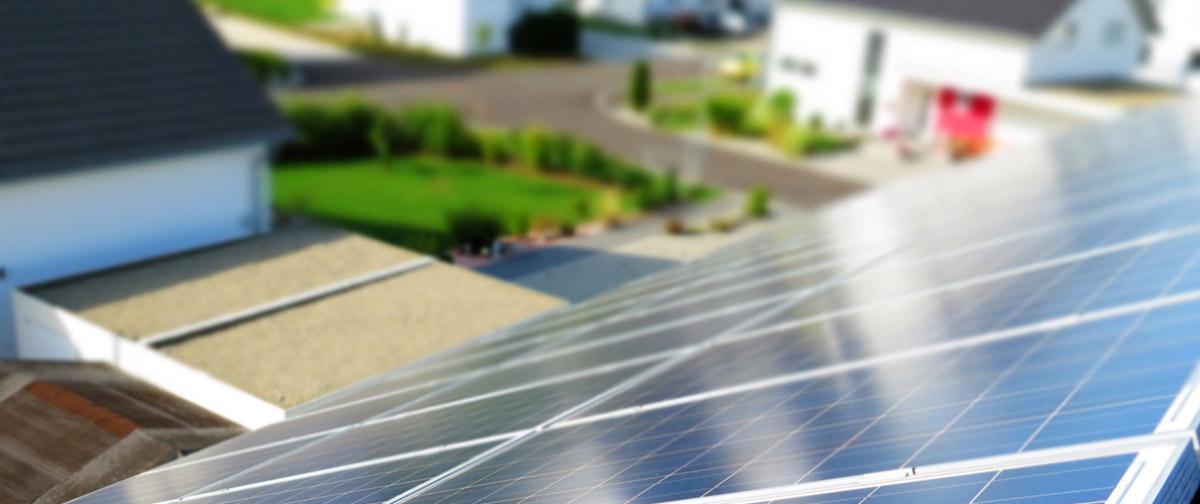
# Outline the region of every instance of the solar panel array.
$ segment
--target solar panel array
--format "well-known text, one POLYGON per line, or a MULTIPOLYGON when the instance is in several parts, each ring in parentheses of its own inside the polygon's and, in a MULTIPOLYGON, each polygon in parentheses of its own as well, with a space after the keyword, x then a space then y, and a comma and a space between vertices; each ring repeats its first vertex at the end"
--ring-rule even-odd
POLYGON ((923 176, 865 194, 672 271, 640 281, 587 303, 560 310, 297 408, 286 419, 84 497, 76 502, 311 503, 522 503, 777 502, 781 503, 990 502, 1189 502, 1200 479, 1196 441, 1200 407, 1200 105, 1139 113, 1116 124, 1076 132, 1026 155, 923 176))

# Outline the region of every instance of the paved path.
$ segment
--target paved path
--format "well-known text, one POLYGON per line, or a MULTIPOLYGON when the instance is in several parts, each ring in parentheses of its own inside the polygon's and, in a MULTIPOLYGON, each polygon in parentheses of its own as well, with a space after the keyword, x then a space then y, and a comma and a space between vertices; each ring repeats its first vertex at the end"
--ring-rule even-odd
MULTIPOLYGON (((435 100, 455 103, 473 120, 500 125, 518 125, 540 123, 590 139, 609 150, 653 166, 682 169, 693 165, 697 150, 691 143, 671 135, 649 132, 620 123, 599 110, 595 102, 598 92, 617 96, 625 86, 628 65, 615 63, 585 63, 551 64, 521 69, 487 70, 468 67, 426 67, 373 62, 312 65, 305 72, 310 89, 299 94, 343 96, 349 89, 390 105, 435 100)), ((701 148, 705 160, 702 178, 709 183, 743 190, 757 184, 767 185, 781 199, 802 208, 815 208, 858 191, 863 185, 824 174, 797 169, 784 163, 722 150, 701 148)), ((656 73, 661 76, 683 76, 698 73, 698 65, 687 62, 661 62, 656 64, 656 73)))

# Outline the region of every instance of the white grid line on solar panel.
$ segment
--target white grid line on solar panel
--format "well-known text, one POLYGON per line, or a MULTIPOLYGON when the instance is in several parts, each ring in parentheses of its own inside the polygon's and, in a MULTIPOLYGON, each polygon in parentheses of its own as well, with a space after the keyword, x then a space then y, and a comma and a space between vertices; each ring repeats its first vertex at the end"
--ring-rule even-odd
MULTIPOLYGON (((997 278, 1023 273, 1029 270, 1036 270, 1086 258, 1134 248, 1145 247, 1168 240, 1196 233, 1199 227, 1168 232, 1162 232, 1121 243, 1089 250, 1081 253, 1060 257, 1027 266, 983 276, 958 283, 945 284, 939 287, 947 289, 961 288, 997 278)), ((544 353, 516 358, 512 361, 498 365, 498 369, 593 348, 624 339, 642 336, 681 323, 691 322, 691 319, 677 319, 664 324, 630 332, 590 341, 581 346, 572 346, 544 353)), ((838 316, 874 306, 874 303, 846 310, 826 312, 825 316, 838 316)), ((698 315, 699 320, 721 314, 721 312, 698 315)), ((904 295, 912 296, 929 295, 928 291, 920 292, 904 295)), ((751 302, 752 307, 758 303, 776 298, 751 302)), ((928 261, 921 259, 913 264, 923 264, 928 261)), ((886 303, 896 299, 891 298, 876 303, 886 303)), ((347 404, 354 404, 372 399, 368 398, 347 404)), ((487 367, 479 371, 481 373, 491 372, 487 367)), ((883 267, 886 272, 895 269, 883 267)), ((937 257, 947 257, 947 254, 941 254, 937 257)), ((811 318, 801 322, 812 322, 811 318)), ((390 395, 383 393, 380 397, 390 395)))
POLYGON ((328 487, 331 483, 337 487, 352 486, 343 493, 360 493, 365 485, 374 485, 364 489, 371 493, 362 498, 374 497, 373 502, 382 502, 400 489, 393 490, 386 496, 377 495, 379 491, 385 491, 400 484, 410 487, 419 483, 431 475, 427 474, 414 477, 413 473, 432 468, 435 475, 446 468, 430 464, 419 464, 420 461, 442 454, 452 455, 457 452, 477 453, 481 451, 470 449, 494 445, 512 436, 493 436, 489 438, 403 454, 362 464, 357 467, 347 467, 313 472, 244 486, 234 489, 223 489, 191 494, 167 501, 161 501, 156 504, 216 500, 223 503, 239 502, 243 499, 268 498, 267 502, 281 502, 281 493, 292 492, 303 494, 305 498, 326 498, 330 496, 312 495, 320 487, 328 487), (378 475, 371 474, 379 477, 334 479, 338 475, 355 470, 383 466, 390 470, 378 475), (399 478, 391 479, 390 474, 400 474, 399 478), (347 480, 353 479, 351 486, 343 484, 347 480), (406 462, 419 462, 416 467, 406 462), (291 488, 288 483, 301 483, 291 488), (254 490, 263 490, 260 494, 254 490))
MULTIPOLYGON (((1111 404, 1103 405, 1095 405, 1083 407, 1080 411, 1102 411, 1116 405, 1139 404, 1145 401, 1140 400, 1134 400, 1130 401, 1118 401, 1111 404)), ((730 423, 729 428, 738 430, 746 428, 746 419, 740 417, 735 419, 730 423)), ((986 435, 993 433, 995 424, 986 424, 981 426, 974 426, 972 427, 986 435)), ((614 440, 602 442, 598 441, 600 446, 606 446, 611 442, 621 442, 617 439, 625 439, 631 437, 627 434, 618 434, 614 440)), ((1124 375, 1107 376, 1107 380, 1122 380, 1127 378, 1124 375)), ((1048 438, 1052 444, 1056 440, 1064 441, 1068 439, 1061 436, 1048 438)), ((751 406, 739 408, 742 410, 751 410, 758 411, 762 408, 751 406)), ((1042 418, 1041 414, 1028 417, 1035 420, 1039 420, 1042 418)), ((568 443, 568 446, 575 445, 581 445, 580 441, 568 443)), ((671 415, 676 415, 685 410, 677 410, 671 415)), ((1168 399, 1175 396, 1166 396, 1168 399)), ((616 427, 610 425, 610 429, 616 427)), ((521 463, 526 465, 527 461, 521 463)), ((665 442, 662 446, 666 446, 665 442)), ((746 399, 743 396, 743 401, 746 399)), ((849 422, 852 424, 856 422, 849 422)))
MULTIPOLYGON (((576 372, 553 376, 516 386, 442 403, 435 402, 431 405, 412 409, 407 408, 438 398, 438 394, 446 392, 450 387, 440 389, 405 402, 398 406, 361 420, 345 424, 341 426, 308 433, 210 456, 206 456, 201 452, 168 467, 147 471, 147 473, 157 472, 166 469, 175 469, 197 463, 233 456, 244 453, 325 437, 359 428, 397 420, 494 398, 514 393, 607 373, 618 370, 637 366, 666 358, 675 352, 663 352, 658 354, 643 356, 615 363, 582 370, 576 372)), ((272 426, 283 426, 309 416, 286 419, 272 426)))
MULTIPOLYGON (((565 427, 625 416, 723 396, 785 384, 830 376, 904 360, 944 353, 1010 339, 1019 338, 1168 307, 1200 301, 1200 290, 1157 297, 1139 302, 1093 311, 1076 313, 1023 325, 972 335, 921 347, 779 375, 768 378, 649 403, 643 403, 606 412, 593 414, 563 422, 559 425, 565 427)), ((785 332, 821 320, 809 320, 802 323, 787 323, 714 341, 713 350, 726 345, 734 345, 755 339, 785 332)), ((1196 264, 1197 255, 1190 264, 1196 264)))
MULTIPOLYGON (((1155 464, 1160 467, 1169 465, 1180 449, 1186 449, 1186 441, 1181 441, 1178 435, 1165 436, 1150 435, 1004 455, 921 467, 919 471, 901 470, 876 473, 713 496, 669 501, 663 504, 753 504, 787 500, 796 498, 941 480, 963 476, 1046 466, 1131 454, 1137 454, 1135 461, 1155 464)), ((1123 479, 1117 485, 1118 492, 1127 488, 1129 482, 1123 479)))
MULTIPOLYGON (((701 352, 701 347, 691 351, 685 351, 631 378, 580 404, 571 410, 549 419, 524 436, 515 438, 496 449, 480 455, 445 473, 388 501, 387 504, 397 504, 409 501, 429 489, 435 487, 521 443, 525 442, 550 428, 554 425, 612 397, 652 379, 689 358, 696 353, 701 352)), ((726 332, 735 332, 745 326, 753 325, 763 318, 768 317, 788 306, 788 302, 783 302, 756 315, 747 319, 740 325, 730 328, 726 332)), ((711 339, 715 339, 725 333, 719 333, 711 339)))
MULTIPOLYGON (((190 493, 197 496, 245 490, 388 463, 406 458, 405 454, 416 453, 423 455, 503 440, 509 440, 522 435, 542 421, 544 416, 561 407, 568 411, 575 402, 570 396, 564 395, 556 402, 545 394, 525 396, 523 404, 532 405, 533 411, 522 412, 525 408, 515 405, 512 398, 506 398, 504 410, 521 415, 514 424, 531 426, 499 433, 488 433, 486 429, 496 430, 492 424, 482 425, 483 431, 465 435, 463 440, 455 442, 444 442, 440 439, 427 440, 416 436, 408 436, 399 428, 418 429, 432 427, 390 420, 359 428, 356 432, 366 432, 371 428, 387 438, 368 435, 361 439, 350 438, 348 433, 335 434, 290 450, 282 457, 273 457, 236 474, 208 484, 190 493), (307 461, 311 470, 297 471, 287 467, 276 467, 281 460, 286 465, 295 466, 307 461), (339 455, 345 460, 340 463, 333 462, 339 455), (380 453, 370 454, 372 450, 380 453)), ((453 435, 444 434, 445 441, 458 436, 463 425, 452 425, 455 421, 473 422, 484 417, 476 411, 454 411, 452 415, 423 420, 438 422, 439 428, 455 430, 453 435), (447 420, 451 425, 442 425, 447 420)), ((613 380, 580 381, 581 386, 605 390, 613 380)), ((483 411, 495 411, 497 405, 476 405, 483 411)), ((413 414, 404 416, 400 420, 417 417, 413 414)), ((441 408, 421 413, 437 413, 441 408)), ((557 393, 559 389, 548 389, 549 393, 557 393)), ((618 375, 616 381, 625 379, 618 375)))
POLYGON ((1108 209, 1111 210, 1111 208, 1108 209))
MULTIPOLYGON (((212 483, 180 500, 189 500, 206 498, 215 495, 221 495, 330 474, 343 472, 365 467, 388 463, 408 457, 404 453, 395 455, 367 460, 352 464, 338 466, 246 484, 215 490, 207 490, 220 485, 212 483)), ((584 407, 592 401, 586 401, 572 409, 550 418, 539 425, 527 430, 511 432, 496 436, 465 441, 461 443, 428 449, 420 451, 421 456, 464 447, 493 442, 502 437, 506 441, 483 453, 487 454, 524 436, 534 434, 553 422, 556 418, 568 416, 576 409, 584 407)), ((622 383, 632 386, 642 379, 647 379, 653 375, 648 370, 622 383)), ((624 388, 617 386, 594 397, 593 400, 602 400, 606 394, 618 392, 624 388)), ((250 471, 244 471, 238 474, 243 475, 255 469, 251 467, 250 471)), ((235 480, 227 478, 218 483, 235 480)), ((750 319, 746 323, 753 323, 755 319, 750 319)), ((763 315, 772 313, 768 310, 763 315)), ((257 467, 265 465, 260 463, 257 467)), ((294 455, 294 451, 288 453, 294 455)))

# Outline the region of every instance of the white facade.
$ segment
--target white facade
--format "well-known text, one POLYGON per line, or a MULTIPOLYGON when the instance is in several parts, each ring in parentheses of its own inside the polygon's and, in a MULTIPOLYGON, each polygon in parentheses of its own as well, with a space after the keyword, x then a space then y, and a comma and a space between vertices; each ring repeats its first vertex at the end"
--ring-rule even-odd
POLYGON ((789 89, 796 95, 798 121, 819 116, 826 125, 860 129, 876 133, 900 131, 910 135, 928 134, 930 111, 938 89, 947 88, 990 95, 1000 103, 993 132, 996 139, 1018 143, 1041 136, 1046 128, 1057 130, 1075 123, 1037 110, 1045 104, 1028 93, 1032 83, 1103 79, 1132 75, 1137 65, 1138 51, 1144 32, 1128 0, 1081 0, 1065 13, 1050 33, 1036 39, 1010 33, 909 18, 864 9, 798 2, 777 5, 768 66, 767 85, 770 90, 789 89), (1117 40, 1104 39, 1105 29, 1115 23, 1123 27, 1117 40), (1069 25, 1072 37, 1055 38, 1059 26, 1069 25))
POLYGON ((709 16, 732 12, 742 12, 759 19, 770 18, 773 0, 578 0, 577 9, 581 15, 606 18, 637 26, 644 26, 657 19, 668 19, 675 16, 686 14, 697 16, 709 16))
POLYGON ((267 147, 259 144, 39 176, 0 181, 0 267, 6 272, 0 280, 0 341, 10 348, 0 348, 0 352, 11 354, 12 322, 10 291, 15 288, 210 245, 267 231, 270 224, 269 180, 267 147))
POLYGON ((439 0, 424 2, 408 0, 340 0, 340 11, 347 16, 365 21, 381 36, 396 44, 426 49, 444 55, 459 57, 503 53, 509 50, 508 32, 526 11, 547 9, 559 4, 559 0, 439 0))
POLYGON ((1194 64, 1200 62, 1200 0, 1156 0, 1155 8, 1159 30, 1147 48, 1146 60, 1142 75, 1150 81, 1169 86, 1183 86, 1200 91, 1200 68, 1193 68, 1194 64))

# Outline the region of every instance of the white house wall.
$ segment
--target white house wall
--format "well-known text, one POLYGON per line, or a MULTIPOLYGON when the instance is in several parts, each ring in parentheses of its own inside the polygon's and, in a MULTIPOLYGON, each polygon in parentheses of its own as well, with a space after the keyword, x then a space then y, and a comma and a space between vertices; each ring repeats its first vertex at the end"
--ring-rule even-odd
POLYGON ((1143 40, 1146 33, 1130 0, 1078 0, 1057 20, 1054 27, 1038 41, 1031 54, 1028 80, 1032 83, 1049 83, 1132 78, 1139 64, 1143 40))
POLYGON ((900 100, 907 86, 917 85, 927 89, 949 86, 964 90, 1001 95, 1014 94, 1023 89, 1030 41, 1018 37, 979 30, 958 29, 925 22, 912 22, 835 7, 778 4, 776 8, 768 72, 768 88, 773 89, 790 88, 798 99, 798 120, 805 120, 817 114, 830 126, 855 126, 868 39, 873 30, 884 33, 884 46, 870 128, 875 131, 891 129, 900 125, 900 100))
POLYGON ((543 10, 559 4, 561 0, 440 0, 421 2, 410 0, 341 0, 339 10, 345 15, 362 20, 374 26, 384 38, 397 44, 426 49, 440 54, 457 57, 502 53, 508 50, 509 30, 526 10, 543 10), (481 36, 484 32, 488 35, 485 39, 481 36))
POLYGON ((768 75, 768 89, 790 89, 797 99, 797 119, 804 120, 814 116, 821 116, 827 124, 853 124, 865 50, 870 26, 861 20, 837 15, 829 15, 800 6, 786 7, 780 4, 777 8, 771 36, 768 75))
POLYGON ((650 0, 579 0, 577 8, 580 15, 602 17, 633 25, 643 26, 649 21, 651 9, 650 0))
POLYGON ((261 146, 247 146, 191 155, 156 159, 122 165, 0 182, 0 265, 6 269, 9 285, 21 286, 100 269, 242 237, 266 230, 269 204, 265 196, 266 150, 261 146))
POLYGON ((1160 32, 1151 39, 1147 60, 1141 74, 1144 78, 1161 84, 1175 86, 1186 83, 1187 71, 1192 54, 1200 52, 1200 0, 1159 0, 1154 3, 1160 32))

